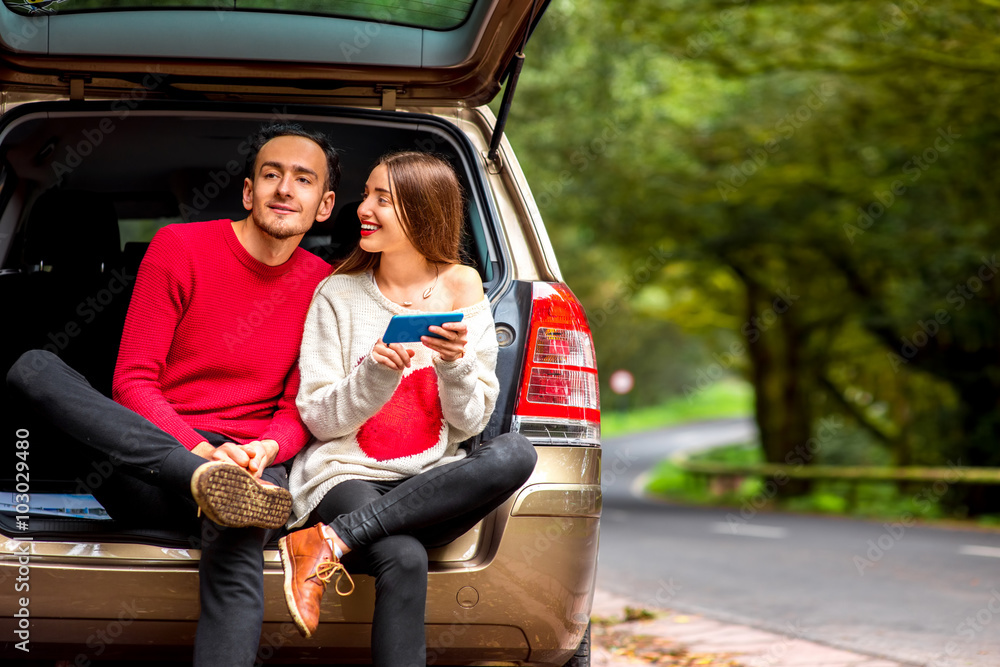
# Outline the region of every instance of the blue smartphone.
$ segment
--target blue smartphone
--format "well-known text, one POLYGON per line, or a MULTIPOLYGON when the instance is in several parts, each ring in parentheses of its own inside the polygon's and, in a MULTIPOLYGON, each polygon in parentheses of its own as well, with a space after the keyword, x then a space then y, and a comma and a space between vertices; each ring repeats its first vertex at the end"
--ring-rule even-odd
POLYGON ((429 332, 429 326, 440 326, 446 322, 455 322, 463 320, 463 314, 459 312, 447 312, 445 313, 419 313, 396 315, 392 317, 383 337, 383 342, 387 344, 398 343, 419 342, 421 337, 425 335, 441 338, 442 337, 429 332))

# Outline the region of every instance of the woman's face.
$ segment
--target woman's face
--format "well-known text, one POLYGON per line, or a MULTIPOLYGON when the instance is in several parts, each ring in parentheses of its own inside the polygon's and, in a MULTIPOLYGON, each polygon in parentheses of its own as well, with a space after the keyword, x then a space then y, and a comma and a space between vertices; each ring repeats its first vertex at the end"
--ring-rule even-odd
POLYGON ((387 166, 379 165, 371 173, 365 185, 364 198, 358 208, 358 213, 361 223, 361 232, 360 247, 367 252, 374 253, 405 249, 412 250, 413 246, 405 234, 401 222, 397 216, 394 197, 390 187, 387 166))

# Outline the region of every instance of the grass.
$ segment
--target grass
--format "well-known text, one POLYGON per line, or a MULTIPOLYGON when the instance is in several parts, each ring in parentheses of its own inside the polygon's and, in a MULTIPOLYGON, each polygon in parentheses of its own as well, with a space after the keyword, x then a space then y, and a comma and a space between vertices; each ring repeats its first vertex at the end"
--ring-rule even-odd
MULTIPOLYGON (((933 485, 912 483, 824 481, 815 481, 809 494, 784 500, 775 494, 773 480, 749 477, 730 484, 714 481, 706 484, 681 470, 669 460, 664 460, 651 471, 647 491, 673 501, 701 505, 826 514, 867 518, 896 520, 904 516, 925 520, 964 519, 950 512, 933 485)), ((602 437, 609 438, 694 421, 751 416, 753 411, 753 389, 748 383, 727 379, 688 396, 677 397, 656 406, 620 411, 602 410, 602 437)), ((762 463, 762 455, 758 442, 720 447, 696 454, 691 459, 736 464, 762 463)), ((977 524, 986 527, 1000 527, 1000 515, 978 517, 977 524)))
POLYGON ((747 383, 736 380, 726 380, 689 395, 676 397, 659 405, 622 411, 602 411, 601 422, 602 436, 607 438, 656 429, 687 422, 704 420, 751 416, 753 409, 753 388, 747 383))
MULTIPOLYGON (((931 483, 851 482, 841 480, 815 481, 809 494, 785 499, 777 497, 775 479, 748 477, 728 483, 716 478, 706 483, 685 472, 668 459, 660 462, 652 471, 646 488, 648 492, 676 502, 708 506, 730 507, 745 511, 752 515, 759 511, 773 510, 898 521, 901 517, 923 521, 964 520, 963 516, 950 512, 944 500, 945 491, 931 483)), ((693 455, 690 459, 733 464, 751 464, 762 462, 762 454, 757 442, 720 447, 693 455)), ((989 515, 977 518, 976 523, 984 527, 996 527, 1000 522, 1000 517, 989 515)))
MULTIPOLYGON (((711 484, 706 486, 681 469, 670 458, 660 462, 652 471, 646 489, 649 492, 673 500, 688 503, 708 505, 725 505, 738 504, 744 496, 752 497, 760 485, 759 481, 752 479, 743 481, 731 489, 712 488, 711 484)), ((692 460, 744 464, 759 463, 762 459, 760 448, 754 443, 743 443, 713 449, 690 456, 692 460)))

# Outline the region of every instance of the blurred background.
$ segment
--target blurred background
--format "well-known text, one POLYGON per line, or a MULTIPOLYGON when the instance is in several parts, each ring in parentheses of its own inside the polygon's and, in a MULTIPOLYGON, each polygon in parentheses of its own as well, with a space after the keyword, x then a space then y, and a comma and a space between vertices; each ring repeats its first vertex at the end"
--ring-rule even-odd
MULTIPOLYGON (((587 307, 600 362, 604 437, 688 418, 750 416, 760 437, 715 454, 723 462, 869 466, 1000 466, 1000 314, 998 310, 1000 115, 1000 3, 993 0, 870 2, 736 2, 686 1, 577 2, 553 0, 530 43, 507 131, 532 187, 568 282, 587 307), (617 394, 607 384, 617 370, 627 370, 635 380, 631 392, 617 394)), ((922 498, 902 483, 872 484, 847 492, 846 482, 791 480, 772 494, 779 505, 824 511, 910 512, 921 517, 972 517, 986 524, 1000 520, 1000 497, 995 486, 961 483, 922 498)), ((673 471, 661 468, 659 484, 669 493, 673 471)), ((754 493, 753 481, 733 493, 754 493)))

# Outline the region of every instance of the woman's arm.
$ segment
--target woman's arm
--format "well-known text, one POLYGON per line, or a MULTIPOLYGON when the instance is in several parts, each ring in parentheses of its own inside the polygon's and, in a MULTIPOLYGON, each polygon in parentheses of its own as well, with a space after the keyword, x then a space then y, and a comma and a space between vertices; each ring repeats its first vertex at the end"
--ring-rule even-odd
POLYGON ((489 304, 484 298, 481 304, 472 308, 470 316, 463 322, 467 327, 468 342, 463 356, 455 361, 446 361, 439 357, 434 362, 439 379, 439 393, 444 417, 451 427, 459 431, 462 440, 480 433, 486 426, 493 412, 499 391, 499 384, 495 372, 498 349, 495 330, 489 304))

